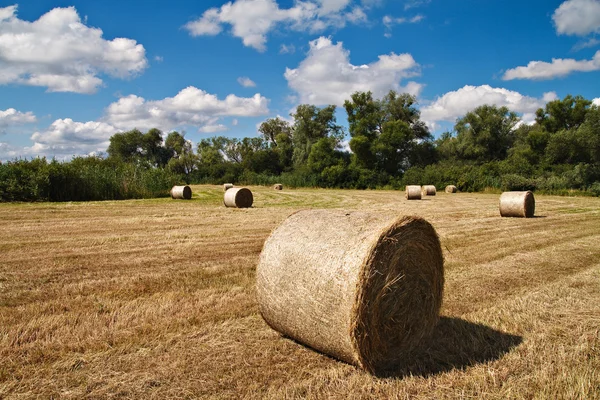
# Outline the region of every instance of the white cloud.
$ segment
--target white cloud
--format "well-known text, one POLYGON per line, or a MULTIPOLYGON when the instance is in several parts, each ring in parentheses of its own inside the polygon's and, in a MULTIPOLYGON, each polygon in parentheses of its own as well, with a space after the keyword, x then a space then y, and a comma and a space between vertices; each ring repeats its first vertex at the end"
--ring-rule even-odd
MULTIPOLYGON (((401 89, 400 83, 401 79, 420 75, 419 66, 410 54, 396 54, 380 55, 378 60, 367 65, 354 66, 349 62, 349 51, 343 48, 342 41, 334 45, 329 38, 321 37, 310 42, 310 49, 306 58, 294 69, 287 68, 284 75, 288 82, 289 87, 298 93, 301 102, 318 105, 331 104, 340 105, 356 91, 372 91, 375 97, 380 97, 392 89, 397 90, 401 89)), ((418 84, 412 83, 410 88, 415 89, 418 84)))
MULTIPOLYGON (((199 132, 211 133, 227 130, 226 126, 219 122, 222 117, 254 117, 268 114, 268 100, 259 94, 246 98, 240 97, 230 94, 221 100, 217 96, 193 87, 189 87, 180 91, 177 95, 160 100, 149 100, 133 95, 123 97, 108 106, 103 117, 96 121, 78 122, 68 118, 55 120, 46 130, 36 132, 31 136, 32 146, 18 148, 6 143, 0 145, 0 159, 20 157, 49 156, 64 159, 76 155, 82 155, 106 151, 111 136, 118 132, 135 128, 146 131, 152 128, 157 128, 165 132, 188 126, 196 126, 199 132)), ((19 115, 18 119, 27 122, 34 122, 35 117, 30 113, 16 114, 10 110, 0 111, 0 117, 4 113, 10 116, 19 115)), ((233 119, 232 125, 237 125, 237 119, 233 119)))
POLYGON ((154 57, 154 61, 159 62, 163 62, 164 60, 165 59, 161 56, 158 56, 158 55, 154 57))
POLYGON ((530 61, 527 66, 521 66, 507 70, 503 76, 503 80, 524 79, 531 79, 536 80, 551 79, 565 76, 573 72, 587 72, 600 70, 600 51, 597 51, 591 60, 558 59, 552 59, 551 63, 540 61, 530 61))
POLYGON ((239 84, 246 88, 251 87, 256 87, 256 83, 249 78, 247 77, 239 77, 237 80, 239 84))
POLYGON ((389 15, 385 15, 382 20, 383 24, 388 28, 390 28, 394 25, 396 25, 408 23, 417 23, 421 21, 425 18, 423 15, 418 14, 411 18, 400 17, 396 18, 393 17, 389 15))
POLYGON ((102 122, 76 122, 68 118, 55 120, 46 130, 33 133, 31 137, 34 143, 30 146, 18 147, 5 142, 0 144, 0 159, 7 160, 24 157, 24 158, 43 156, 50 158, 56 158, 60 160, 67 160, 74 156, 96 154, 100 152, 105 152, 109 144, 110 136, 119 131, 115 128, 102 122))
POLYGON ((281 9, 275 0, 236 0, 228 2, 219 8, 212 8, 205 11, 199 19, 187 23, 184 27, 192 36, 217 35, 223 31, 223 24, 231 25, 231 34, 236 37, 241 38, 245 46, 252 47, 261 52, 266 51, 267 34, 279 24, 286 28, 298 31, 320 32, 330 27, 341 28, 345 26, 347 22, 354 23, 360 23, 366 21, 366 15, 362 9, 356 6, 349 10, 351 0, 313 0, 295 1, 293 8, 281 9))
POLYGON ((295 50, 295 46, 292 44, 289 45, 281 44, 279 52, 279 54, 294 54, 296 49, 295 50))
POLYGON ((155 127, 165 131, 180 126, 188 125, 201 127, 205 125, 214 125, 214 118, 228 116, 247 117, 264 115, 268 113, 268 99, 257 93, 253 97, 245 98, 230 94, 222 101, 215 96, 195 87, 191 86, 180 91, 176 96, 158 100, 146 100, 135 95, 126 96, 109 105, 103 120, 121 129, 128 129, 137 128, 143 130, 155 127))
POLYGON ((206 125, 200 128, 198 132, 207 133, 213 133, 225 131, 228 129, 225 125, 221 124, 218 124, 214 125, 206 125))
POLYGON ((408 0, 405 2, 404 9, 407 10, 413 8, 424 6, 430 3, 432 1, 430 0, 408 0))
POLYGON ((555 11, 552 17, 558 34, 574 35, 583 36, 592 33, 600 33, 600 0, 567 0, 560 5, 555 11))
POLYGON ((9 108, 5 110, 0 110, 0 133, 3 133, 4 129, 10 126, 26 124, 31 123, 35 123, 37 120, 35 116, 32 112, 27 112, 23 113, 13 108, 9 108))
POLYGON ((596 98, 592 100, 592 104, 600 107, 600 98, 596 98))
POLYGON ((102 39, 102 29, 87 27, 81 20, 74 7, 56 8, 41 16, 38 20, 31 22, 19 19, 16 15, 17 6, 0 8, 0 85, 11 83, 46 87, 48 91, 57 92, 94 93, 104 82, 97 75, 104 74, 119 78, 130 78, 142 72, 148 65, 144 47, 133 39, 117 38, 111 40, 102 39))
POLYGON ((106 150, 111 136, 118 131, 114 126, 103 122, 91 121, 83 123, 74 121, 69 118, 64 119, 57 119, 44 131, 34 133, 31 138, 36 144, 47 146, 51 148, 62 147, 73 148, 75 147, 86 148, 85 154, 91 151, 101 151, 106 150))
POLYGON ((470 86, 468 85, 455 91, 449 92, 437 98, 430 104, 421 108, 421 119, 426 122, 430 128, 435 129, 439 126, 438 122, 442 121, 453 122, 458 118, 463 116, 468 112, 482 105, 494 105, 500 107, 505 106, 514 112, 522 114, 522 119, 525 123, 529 123, 533 121, 535 117, 535 111, 539 108, 544 106, 548 102, 556 99, 557 95, 553 92, 546 93, 540 98, 525 96, 517 92, 502 88, 493 88, 488 85, 476 86, 470 86))

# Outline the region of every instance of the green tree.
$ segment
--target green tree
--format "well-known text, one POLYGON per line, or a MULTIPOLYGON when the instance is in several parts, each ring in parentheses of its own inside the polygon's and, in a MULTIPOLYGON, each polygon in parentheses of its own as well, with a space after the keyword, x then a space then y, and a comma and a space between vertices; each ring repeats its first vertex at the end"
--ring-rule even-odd
POLYGON ((297 107, 296 112, 292 115, 294 119, 293 134, 292 140, 293 144, 293 166, 298 167, 306 165, 311 149, 312 145, 322 138, 331 138, 335 141, 336 145, 343 139, 344 135, 342 127, 337 124, 335 114, 336 105, 330 105, 323 108, 319 108, 313 105, 303 104, 297 107))
POLYGON ((500 107, 483 105, 466 114, 464 117, 458 119, 454 128, 457 133, 456 150, 461 159, 483 162, 495 160, 503 160, 507 155, 508 149, 513 145, 515 138, 515 129, 519 119, 515 113, 509 111, 507 107, 500 107))
POLYGON ((555 133, 562 130, 567 130, 579 127, 585 120, 586 115, 592 102, 580 96, 574 96, 568 95, 562 100, 555 100, 547 103, 544 109, 541 108, 536 111, 536 123, 541 126, 547 131, 551 133, 555 133))
POLYGON ((351 139, 349 144, 353 154, 353 164, 360 169, 367 169, 385 173, 393 176, 401 174, 414 163, 419 165, 431 163, 435 160, 435 151, 432 141, 432 137, 424 123, 420 119, 420 113, 416 107, 416 98, 406 93, 400 94, 390 90, 381 100, 374 100, 371 92, 356 92, 344 104, 348 117, 351 139))

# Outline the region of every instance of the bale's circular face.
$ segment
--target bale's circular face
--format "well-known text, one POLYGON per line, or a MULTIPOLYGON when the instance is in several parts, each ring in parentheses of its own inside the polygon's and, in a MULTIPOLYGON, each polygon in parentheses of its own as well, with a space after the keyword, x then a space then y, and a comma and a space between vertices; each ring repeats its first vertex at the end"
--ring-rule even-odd
POLYGON ((245 188, 240 188, 235 195, 235 203, 238 208, 247 208, 252 206, 253 202, 253 197, 252 193, 249 189, 245 188))
POLYGON ((525 217, 527 218, 531 218, 534 216, 535 212, 535 202, 533 193, 531 191, 527 191, 525 194, 524 203, 525 217))
POLYGON ((186 185, 183 189, 183 198, 186 199, 191 199, 192 195, 192 191, 190 187, 186 185))
POLYGON ((362 268, 361 277, 362 286, 358 289, 352 332, 352 339, 360 361, 364 368, 375 373, 384 371, 397 365, 405 359, 409 351, 419 344, 423 339, 431 335, 437 323, 442 302, 444 281, 443 256, 438 237, 433 227, 425 220, 414 217, 405 217, 383 234, 362 268))

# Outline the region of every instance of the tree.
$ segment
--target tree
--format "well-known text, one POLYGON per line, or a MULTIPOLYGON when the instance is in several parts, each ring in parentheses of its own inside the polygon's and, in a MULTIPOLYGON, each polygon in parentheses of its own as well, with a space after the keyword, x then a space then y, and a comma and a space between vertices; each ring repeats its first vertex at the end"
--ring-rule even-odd
POLYGON ((265 139, 273 146, 277 146, 277 137, 282 134, 291 137, 291 128, 290 124, 286 121, 278 117, 268 119, 259 125, 258 131, 262 133, 265 139))
POLYGON ((145 134, 136 129, 130 131, 114 134, 110 139, 110 143, 107 151, 110 157, 118 159, 125 162, 145 162, 150 165, 164 167, 168 162, 170 158, 169 153, 163 145, 162 132, 154 127, 145 134))
POLYGON ((309 156, 312 145, 320 139, 329 137, 335 141, 336 145, 341 142, 344 136, 342 127, 336 123, 335 111, 336 107, 334 104, 323 108, 319 108, 313 105, 303 104, 297 107, 296 113, 292 114, 294 119, 293 134, 293 166, 298 167, 305 165, 309 156))
POLYGON ((515 138, 515 128, 519 120, 517 116, 514 112, 510 112, 507 107, 500 107, 484 105, 471 111, 457 121, 454 128, 457 133, 457 139, 456 146, 458 155, 465 160, 472 160, 478 162, 485 162, 495 160, 503 160, 507 155, 508 149, 513 145, 515 138))
POLYGON ((585 120, 586 115, 592 102, 580 96, 574 96, 568 95, 562 100, 555 100, 547 103, 544 109, 541 108, 536 111, 536 123, 541 126, 547 131, 551 133, 555 133, 562 130, 567 130, 579 127, 585 120))
POLYGON ((344 104, 348 117, 351 138, 350 147, 353 152, 353 164, 359 168, 364 168, 386 173, 394 176, 402 173, 414 163, 419 165, 433 162, 435 158, 435 153, 431 135, 426 126, 420 119, 420 114, 416 107, 416 98, 408 94, 399 94, 394 91, 390 91, 380 100, 373 99, 371 92, 356 92, 344 104))
POLYGON ((193 153, 192 144, 191 142, 186 140, 184 136, 173 130, 167 137, 165 141, 165 148, 167 153, 170 158, 167 165, 168 169, 175 173, 184 175, 185 177, 186 183, 190 183, 190 175, 197 167, 198 157, 193 153))

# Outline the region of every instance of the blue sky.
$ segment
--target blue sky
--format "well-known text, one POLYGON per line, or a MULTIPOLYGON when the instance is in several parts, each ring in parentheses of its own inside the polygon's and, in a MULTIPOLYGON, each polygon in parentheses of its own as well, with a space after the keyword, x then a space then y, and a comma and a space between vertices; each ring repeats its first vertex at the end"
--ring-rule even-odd
POLYGON ((30 0, 19 4, 0 0, 0 161, 20 157, 48 156, 62 159, 105 151, 111 134, 134 128, 184 132, 193 143, 216 134, 236 137, 257 136, 257 124, 276 115, 287 118, 297 104, 338 105, 338 123, 346 124, 343 100, 356 90, 371 90, 378 98, 391 89, 416 94, 423 118, 435 136, 452 127, 456 119, 477 106, 487 104, 506 105, 530 124, 536 109, 553 99, 579 94, 600 104, 600 0, 453 0, 314 0, 292 1, 260 0, 208 1, 70 1, 30 0))

